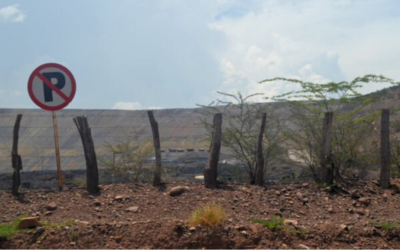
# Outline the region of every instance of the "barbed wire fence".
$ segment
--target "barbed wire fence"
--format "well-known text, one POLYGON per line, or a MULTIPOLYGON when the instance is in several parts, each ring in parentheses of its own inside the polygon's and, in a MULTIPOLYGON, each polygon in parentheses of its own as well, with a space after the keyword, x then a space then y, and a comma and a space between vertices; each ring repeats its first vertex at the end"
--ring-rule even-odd
MULTIPOLYGON (((37 114, 23 113, 22 119, 19 131, 19 144, 18 149, 22 159, 23 169, 21 174, 22 188, 46 188, 55 190, 57 186, 56 161, 54 146, 54 133, 50 114, 37 114)), ((92 135, 98 160, 113 157, 113 153, 106 148, 104 143, 116 144, 128 141, 140 143, 152 139, 151 129, 147 113, 137 114, 126 112, 118 115, 106 114, 88 115, 89 126, 91 127, 92 135)), ((179 149, 179 153, 189 149, 193 151, 203 151, 207 146, 205 129, 198 118, 193 120, 193 116, 177 115, 155 115, 159 125, 162 149, 167 156, 169 151, 179 149)), ((63 113, 58 116, 58 126, 61 166, 64 177, 68 179, 72 176, 83 178, 86 164, 82 144, 78 130, 73 122, 73 118, 85 114, 79 111, 76 115, 63 113)), ((11 153, 14 123, 17 114, 0 114, 0 189, 7 189, 11 188, 11 177, 13 170, 11 162, 11 153)), ((99 162, 99 170, 105 170, 104 166, 99 162)))

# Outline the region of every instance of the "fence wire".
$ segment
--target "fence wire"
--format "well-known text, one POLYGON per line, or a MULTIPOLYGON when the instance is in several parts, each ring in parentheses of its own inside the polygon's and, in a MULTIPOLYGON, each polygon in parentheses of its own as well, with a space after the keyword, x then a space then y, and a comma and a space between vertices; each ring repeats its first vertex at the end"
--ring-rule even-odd
MULTIPOLYGON (((18 147, 18 152, 22 159, 23 168, 21 177, 23 186, 28 188, 47 187, 56 190, 57 185, 55 172, 57 168, 54 146, 54 134, 51 114, 35 111, 24 110, 19 130, 18 147)), ((117 114, 96 114, 87 116, 95 147, 100 173, 106 170, 102 163, 103 159, 111 159, 114 154, 106 148, 106 143, 113 145, 126 142, 139 143, 153 140, 151 129, 147 114, 143 110, 138 113, 116 111, 117 114)), ((207 147, 207 133, 200 120, 200 115, 195 116, 179 115, 164 115, 154 110, 160 133, 161 147, 164 156, 170 154, 172 161, 190 150, 192 152, 205 152, 207 147)), ((67 112, 63 111, 58 117, 58 133, 60 149, 61 169, 66 177, 73 175, 82 177, 84 173, 86 164, 80 135, 73 121, 75 117, 84 115, 84 111, 80 112, 71 111, 67 112)), ((6 110, 0 110, 0 188, 7 190, 10 186, 12 172, 11 153, 14 125, 18 111, 6 110)), ((201 164, 205 163, 203 158, 201 164)))

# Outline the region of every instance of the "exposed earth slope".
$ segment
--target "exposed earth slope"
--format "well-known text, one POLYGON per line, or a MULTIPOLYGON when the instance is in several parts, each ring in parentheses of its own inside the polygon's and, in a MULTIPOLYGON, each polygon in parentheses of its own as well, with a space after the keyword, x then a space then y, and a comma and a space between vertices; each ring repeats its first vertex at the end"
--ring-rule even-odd
POLYGON ((395 190, 381 190, 375 182, 360 182, 346 189, 349 195, 336 188, 337 192, 307 183, 261 188, 256 186, 240 185, 228 185, 216 190, 207 190, 201 184, 179 183, 187 186, 188 191, 179 196, 171 197, 167 191, 178 183, 167 185, 166 189, 157 189, 148 185, 126 184, 106 185, 101 187, 101 195, 91 197, 83 188, 60 192, 52 192, 26 191, 21 200, 15 199, 8 192, 0 191, 0 224, 9 223, 24 215, 39 216, 45 227, 17 234, 9 239, 0 240, 0 248, 163 248, 324 248, 400 248, 400 225, 398 211, 400 207, 399 185, 394 185, 395 190), (191 213, 200 206, 208 203, 221 204, 227 215, 224 222, 213 230, 200 226, 193 227, 187 223, 191 213), (249 218, 270 219, 275 216, 279 219, 283 219, 283 228, 272 230, 260 224, 251 222, 249 218))

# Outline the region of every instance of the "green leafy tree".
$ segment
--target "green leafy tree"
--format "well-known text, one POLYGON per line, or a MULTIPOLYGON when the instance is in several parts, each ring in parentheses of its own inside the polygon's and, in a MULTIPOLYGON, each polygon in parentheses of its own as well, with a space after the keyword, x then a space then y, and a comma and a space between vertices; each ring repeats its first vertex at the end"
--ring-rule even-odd
POLYGON ((358 77, 351 81, 331 82, 321 84, 279 77, 262 81, 259 83, 280 81, 284 81, 299 85, 300 90, 287 93, 273 98, 274 100, 289 103, 288 117, 291 123, 287 131, 291 158, 300 162, 309 169, 315 181, 321 182, 323 174, 321 169, 322 133, 322 123, 325 112, 334 112, 331 146, 331 167, 335 167, 334 175, 336 180, 343 180, 342 175, 346 173, 351 169, 357 169, 360 173, 377 164, 378 158, 376 147, 380 136, 374 129, 379 116, 379 112, 367 112, 366 108, 376 99, 361 95, 358 91, 363 85, 374 82, 396 84, 393 80, 383 76, 371 75, 366 75, 362 77, 358 77))

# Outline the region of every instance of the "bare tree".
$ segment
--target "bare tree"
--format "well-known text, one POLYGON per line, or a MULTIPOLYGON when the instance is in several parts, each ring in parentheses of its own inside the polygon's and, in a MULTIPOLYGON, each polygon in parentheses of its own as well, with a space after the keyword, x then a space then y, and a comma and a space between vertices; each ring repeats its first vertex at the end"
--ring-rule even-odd
MULTIPOLYGON (((264 136, 262 141, 263 147, 264 162, 263 167, 265 171, 260 171, 260 173, 267 173, 266 169, 271 167, 279 162, 285 152, 282 145, 285 138, 282 129, 284 123, 281 118, 277 115, 277 111, 269 105, 265 104, 258 104, 250 102, 250 99, 262 94, 255 94, 243 96, 240 92, 236 95, 219 92, 218 93, 228 100, 222 100, 218 99, 214 102, 206 106, 198 105, 204 108, 199 110, 205 117, 210 117, 215 113, 222 113, 224 118, 224 125, 222 131, 222 146, 226 149, 226 153, 230 157, 239 161, 247 173, 251 184, 255 184, 257 172, 256 170, 258 141, 263 113, 268 113, 268 123, 264 132, 264 136)), ((210 135, 212 134, 212 123, 206 118, 200 120, 210 135)))

